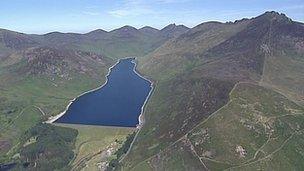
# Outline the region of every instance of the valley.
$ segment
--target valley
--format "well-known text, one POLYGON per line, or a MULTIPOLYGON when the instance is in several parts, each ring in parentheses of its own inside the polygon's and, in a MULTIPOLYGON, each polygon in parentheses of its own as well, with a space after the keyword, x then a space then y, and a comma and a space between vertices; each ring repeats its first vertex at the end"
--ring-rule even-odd
POLYGON ((84 34, 54 32, 42 35, 26 34, 0 29, 0 164, 16 163, 15 169, 46 170, 204 170, 303 170, 304 166, 303 146, 304 104, 304 23, 295 21, 280 13, 271 11, 252 18, 237 20, 233 22, 206 22, 191 28, 181 25, 172 24, 158 30, 151 27, 143 27, 139 29, 129 26, 125 26, 111 31, 97 30, 84 34), (141 106, 130 114, 138 114, 129 125, 126 120, 130 117, 123 118, 118 117, 116 124, 113 118, 90 118, 87 113, 87 122, 81 123, 83 115, 89 108, 94 109, 89 114, 112 106, 117 99, 103 105, 92 106, 92 101, 78 108, 70 104, 71 109, 61 119, 71 116, 73 110, 78 112, 78 121, 48 124, 44 122, 64 111, 71 100, 88 91, 107 83, 109 68, 124 57, 136 57, 136 70, 139 74, 136 78, 142 81, 141 76, 153 82, 153 92, 149 94, 151 90, 150 83, 147 87, 133 85, 137 91, 145 90, 144 96, 136 96, 132 90, 124 87, 132 83, 127 75, 128 71, 124 70, 119 74, 120 85, 101 101, 107 101, 114 93, 123 94, 120 90, 130 93, 123 97, 128 103, 121 113, 125 112, 135 106, 141 106), (139 127, 135 128, 137 122, 142 122, 139 127), (140 103, 133 104, 140 98, 140 103))

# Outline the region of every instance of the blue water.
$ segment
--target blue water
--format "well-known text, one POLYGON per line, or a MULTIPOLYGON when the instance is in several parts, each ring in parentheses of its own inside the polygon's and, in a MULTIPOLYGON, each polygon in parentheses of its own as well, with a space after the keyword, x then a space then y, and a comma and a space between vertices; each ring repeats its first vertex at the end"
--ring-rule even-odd
POLYGON ((83 95, 76 99, 70 106, 64 115, 55 122, 58 123, 85 124, 92 125, 114 126, 131 127, 135 127, 138 123, 138 118, 141 113, 141 109, 151 90, 151 83, 137 75, 134 70, 135 67, 134 58, 129 58, 125 59, 122 59, 112 68, 108 77, 107 76, 108 81, 102 88, 83 95))
POLYGON ((13 169, 16 165, 16 163, 11 163, 9 164, 0 164, 0 171, 8 171, 13 169))

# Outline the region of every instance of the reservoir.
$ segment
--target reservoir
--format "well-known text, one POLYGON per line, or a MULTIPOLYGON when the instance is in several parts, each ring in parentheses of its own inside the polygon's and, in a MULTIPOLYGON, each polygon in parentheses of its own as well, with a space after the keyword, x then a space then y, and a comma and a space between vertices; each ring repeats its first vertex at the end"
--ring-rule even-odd
POLYGON ((82 124, 92 125, 114 126, 129 127, 136 127, 139 122, 138 120, 139 116, 142 112, 142 109, 152 89, 151 82, 139 75, 135 70, 136 64, 133 58, 127 58, 125 59, 121 59, 115 66, 111 68, 107 77, 107 82, 100 88, 85 94, 77 98, 69 107, 64 115, 54 122, 59 123, 82 124))

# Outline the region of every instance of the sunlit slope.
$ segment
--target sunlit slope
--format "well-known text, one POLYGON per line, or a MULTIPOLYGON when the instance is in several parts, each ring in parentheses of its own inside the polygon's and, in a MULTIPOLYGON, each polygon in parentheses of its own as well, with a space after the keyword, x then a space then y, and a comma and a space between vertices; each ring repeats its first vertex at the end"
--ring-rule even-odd
POLYGON ((268 89, 256 85, 245 83, 241 83, 236 85, 230 94, 230 98, 228 103, 218 111, 214 113, 206 120, 201 123, 193 130, 187 134, 198 155, 206 164, 210 170, 218 170, 222 168, 241 169, 258 169, 267 170, 277 168, 274 170, 302 170, 304 166, 301 146, 303 146, 303 134, 304 108, 299 106, 280 94, 268 89))
POLYGON ((289 23, 278 25, 272 26, 272 32, 268 34, 270 36, 268 45, 264 45, 263 48, 268 52, 265 59, 264 66, 263 77, 261 81, 261 85, 273 88, 278 91, 284 93, 286 96, 300 104, 304 105, 304 39, 304 28, 302 24, 289 22, 289 23))
MULTIPOLYGON (((204 160, 203 155, 213 154, 213 150, 200 152, 191 138, 189 143, 189 136, 197 126, 207 121, 209 117, 224 109, 231 111, 231 118, 227 122, 243 118, 236 106, 242 105, 241 100, 231 104, 231 93, 236 92, 240 82, 246 82, 248 91, 262 99, 254 99, 259 103, 270 106, 264 109, 258 109, 262 117, 273 111, 280 115, 292 108, 300 116, 303 109, 292 102, 303 86, 301 75, 303 71, 301 63, 303 56, 302 46, 304 29, 302 24, 292 21, 284 15, 273 12, 268 12, 262 15, 252 19, 223 24, 219 23, 210 23, 194 28, 177 38, 165 44, 139 61, 139 70, 155 82, 155 90, 147 106, 145 114, 145 124, 139 134, 129 154, 122 164, 125 170, 131 169, 140 170, 140 166, 152 169, 171 170, 172 166, 170 162, 175 156, 167 150, 174 148, 182 142, 187 142, 184 149, 190 145, 192 150, 191 155, 195 160, 200 162, 202 170, 207 168, 212 170, 227 168, 241 164, 242 159, 234 159, 230 162, 210 163, 213 158, 207 158, 210 160, 204 160), (283 65, 285 59, 290 62, 286 66, 288 70, 281 68, 276 72, 272 68, 271 61, 283 65), (280 99, 286 99, 281 103, 289 107, 280 111, 276 111, 277 95, 280 99), (163 160, 159 164, 153 163, 156 158, 163 160), (259 95, 258 91, 263 91, 270 96, 259 95), (267 85, 271 89, 265 89, 257 85, 267 85), (285 91, 279 91, 283 96, 275 92, 281 89, 285 91), (283 60, 278 54, 284 55, 283 60), (270 100, 267 104, 264 98, 270 100), (212 29, 219 32, 213 33, 212 29), (285 43, 292 39, 291 43, 285 43)), ((244 160, 251 159, 255 152, 267 139, 266 133, 257 136, 252 132, 235 130, 230 133, 242 140, 250 146, 244 160), (251 140, 255 144, 250 144, 251 140)), ((223 155, 237 156, 242 149, 238 145, 228 150, 223 147, 225 139, 219 139, 214 144, 217 152, 214 154, 219 154, 221 149, 225 151, 223 155), (232 154, 237 149, 238 153, 232 154)), ((214 132, 214 137, 220 136, 221 130, 228 131, 222 123, 215 120, 213 125, 218 132, 214 132)), ((290 166, 294 165, 298 162, 289 154, 290 166)), ((291 119, 285 124, 298 124, 291 119)), ((287 134, 295 131, 286 129, 287 134)), ((189 165, 183 169, 191 169, 189 165)), ((282 128, 276 127, 278 132, 282 128)), ((301 137, 301 133, 296 135, 301 137)), ((250 113, 249 109, 245 111, 250 113)))
POLYGON ((102 168, 104 169, 111 159, 116 155, 114 154, 117 149, 121 147, 128 134, 130 134, 136 129, 132 128, 112 127, 108 127, 87 125, 65 124, 54 124, 57 126, 72 128, 77 130, 78 134, 75 143, 75 154, 74 158, 70 164, 71 168, 74 170, 83 170, 83 171, 87 170, 89 171, 96 170, 96 171, 102 168))

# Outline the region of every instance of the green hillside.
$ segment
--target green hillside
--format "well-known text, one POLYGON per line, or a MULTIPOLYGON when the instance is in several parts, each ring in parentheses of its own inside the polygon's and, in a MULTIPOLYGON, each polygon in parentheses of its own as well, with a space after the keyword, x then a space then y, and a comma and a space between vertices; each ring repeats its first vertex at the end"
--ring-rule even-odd
POLYGON ((231 23, 219 23, 213 22, 201 24, 178 37, 167 42, 162 46, 139 61, 139 70, 155 82, 155 90, 147 106, 145 116, 145 123, 127 157, 122 163, 124 170, 192 170, 221 170, 226 169, 255 170, 259 168, 265 170, 276 168, 275 170, 303 170, 302 164, 303 159, 301 149, 303 136, 301 131, 303 110, 302 103, 303 97, 303 69, 302 65, 303 57, 302 45, 304 36, 304 29, 301 24, 293 21, 282 14, 274 12, 268 12, 255 18, 242 20, 231 23), (186 159, 177 156, 188 156, 186 159), (190 160, 193 164, 189 165, 190 160))
POLYGON ((303 148, 304 102, 304 29, 303 24, 292 20, 283 14, 275 12, 267 12, 259 16, 225 23, 215 22, 207 22, 190 29, 182 25, 171 24, 160 30, 149 27, 137 28, 126 26, 108 32, 100 29, 84 34, 54 32, 42 35, 31 35, 0 29, 0 163, 17 163, 16 169, 43 170, 95 170, 99 168, 111 170, 236 170, 304 170, 303 148), (62 112, 70 101, 82 93, 102 85, 109 68, 119 59, 128 56, 138 57, 138 71, 153 82, 154 88, 145 109, 143 126, 135 131, 128 129, 91 126, 42 124, 50 117, 62 112))
MULTIPOLYGON (((129 56, 142 56, 146 54, 159 46, 165 41, 186 31, 189 28, 179 26, 171 25, 170 29, 160 30, 149 28, 137 29, 127 26, 108 32, 98 30, 85 34, 64 33, 54 32, 43 35, 30 35, 2 29, 0 31, 0 126, 0 164, 7 163, 16 162, 22 165, 27 159, 22 157, 21 151, 27 142, 22 141, 20 137, 32 129, 36 129, 36 125, 63 111, 71 100, 84 92, 95 88, 103 84, 108 70, 116 61, 110 58, 119 58, 129 56)), ((40 147, 44 145, 42 141, 32 147, 31 151, 32 155, 38 155, 40 147)), ((44 160, 38 168, 50 168, 44 160)), ((66 167, 67 163, 55 164, 57 169, 66 167)), ((38 158, 34 158, 28 164, 31 168, 38 158)), ((122 142, 127 135, 127 132, 118 137, 122 142)), ((47 125, 45 130, 57 129, 56 127, 47 125)), ((74 155, 69 152, 69 157, 63 160, 70 161, 74 155)), ((49 159, 60 160, 54 155, 50 155, 49 159)), ((43 138, 49 138, 54 135, 47 135, 43 138)), ((88 137, 82 141, 89 141, 90 137, 88 137)), ((75 148, 69 145, 67 150, 75 148)), ((82 129, 77 137, 82 136, 82 129)), ((108 132, 104 128, 101 132, 108 132)), ((59 135, 62 130, 58 128, 59 135)), ((27 137, 30 142, 32 137, 27 137)), ((107 158, 107 163, 111 160, 107 158)), ((69 164, 68 168, 73 166, 69 164)))

